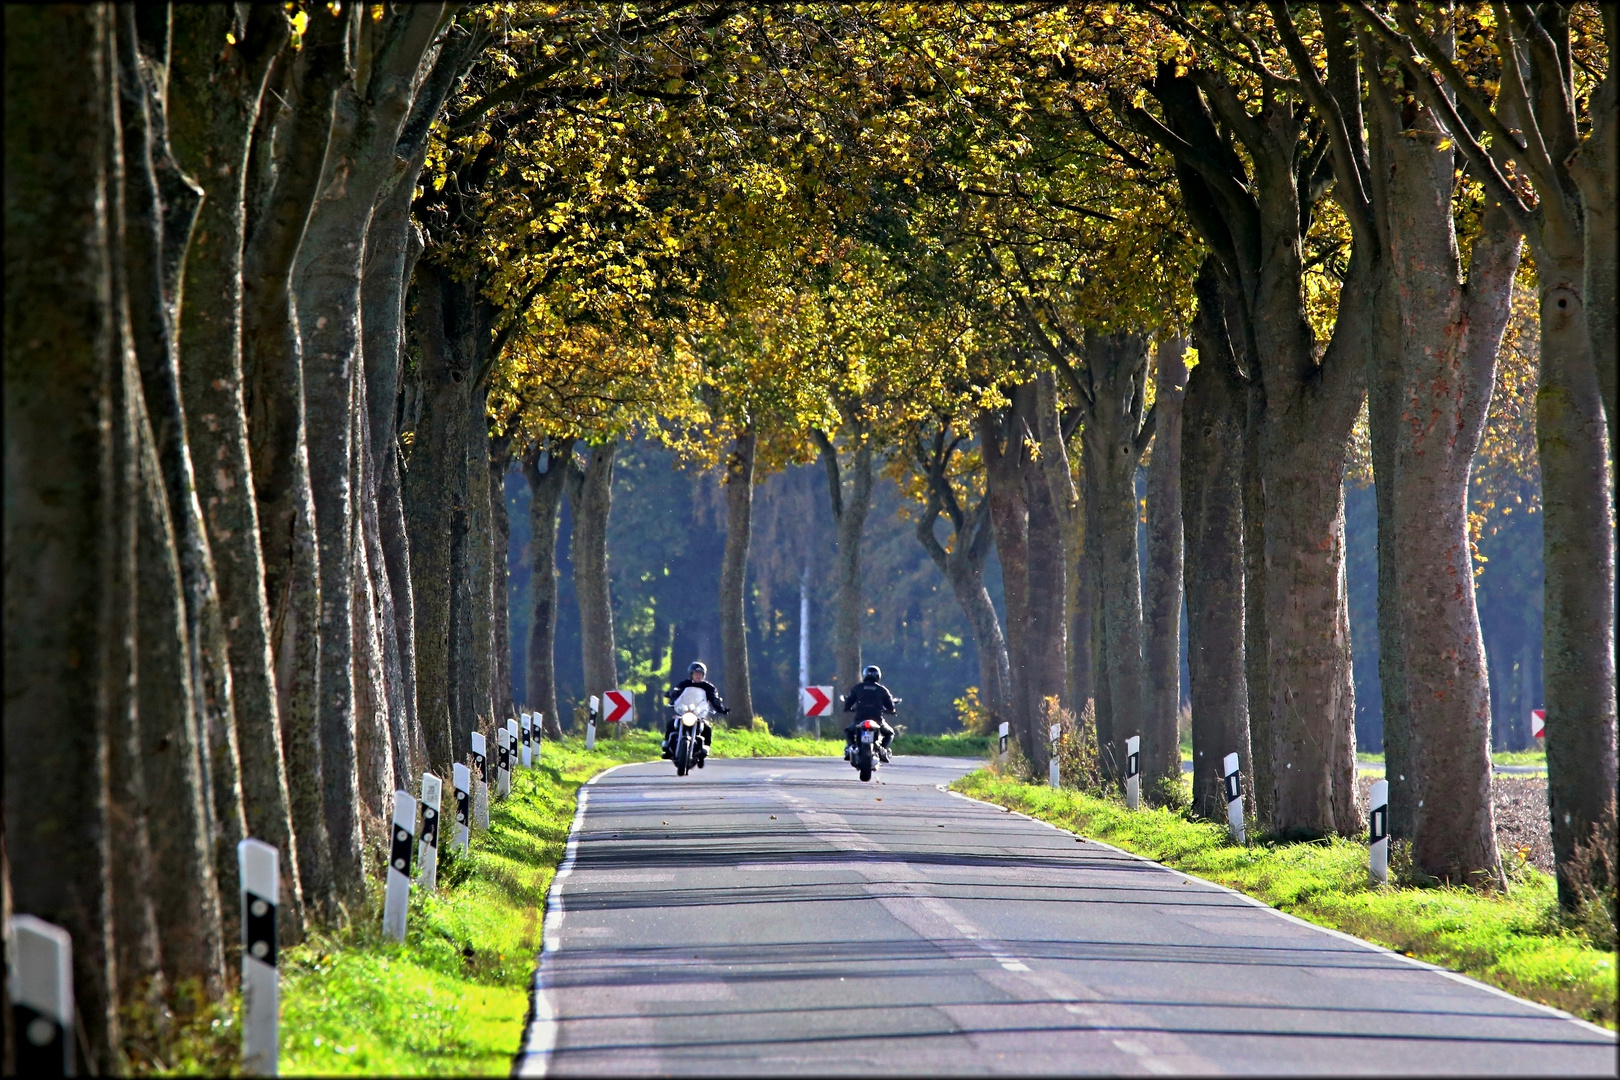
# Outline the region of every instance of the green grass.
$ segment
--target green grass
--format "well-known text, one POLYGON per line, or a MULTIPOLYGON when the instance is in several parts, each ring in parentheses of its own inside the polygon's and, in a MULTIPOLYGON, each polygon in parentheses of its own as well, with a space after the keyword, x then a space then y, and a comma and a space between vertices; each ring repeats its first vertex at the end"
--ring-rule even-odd
MULTIPOLYGON (((1540 748, 1526 751, 1492 751, 1491 756, 1492 762, 1496 765, 1530 766, 1547 767, 1545 751, 1540 748)), ((1384 764, 1385 758, 1383 753, 1361 752, 1357 754, 1360 765, 1384 764)))
MULTIPOLYGON (((474 832, 468 857, 449 855, 446 830, 438 895, 413 892, 405 943, 386 942, 380 935, 380 892, 346 930, 317 936, 282 953, 282 1074, 507 1075, 520 1040, 542 927, 545 896, 563 854, 580 784, 614 763, 658 759, 659 733, 633 729, 622 739, 600 738, 593 753, 586 753, 579 737, 545 742, 541 767, 514 773, 512 795, 490 806, 491 830, 474 832)), ((715 756, 833 756, 837 744, 720 728, 712 744, 715 756)))
POLYGON ((986 735, 976 735, 963 732, 937 736, 905 734, 897 736, 893 743, 893 749, 896 754, 945 756, 952 757, 986 757, 990 752, 991 737, 986 735))
POLYGON ((1244 849, 1228 843, 1226 826, 1192 821, 1165 809, 1129 811, 1121 801, 1027 784, 980 769, 951 785, 956 791, 1019 811, 1245 893, 1310 922, 1337 929, 1613 1028, 1617 1009, 1616 952, 1593 947, 1585 937, 1559 924, 1553 879, 1529 866, 1514 868, 1512 889, 1504 896, 1456 888, 1373 887, 1368 881, 1365 845, 1341 839, 1295 844, 1255 844, 1244 849))

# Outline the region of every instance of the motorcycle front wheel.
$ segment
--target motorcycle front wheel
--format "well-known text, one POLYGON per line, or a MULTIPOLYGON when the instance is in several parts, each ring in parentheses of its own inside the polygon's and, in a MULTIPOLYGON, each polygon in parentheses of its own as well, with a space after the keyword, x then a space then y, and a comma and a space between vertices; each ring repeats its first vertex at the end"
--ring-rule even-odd
POLYGON ((675 763, 678 776, 686 776, 690 767, 690 753, 691 739, 683 733, 680 737, 675 756, 675 763))

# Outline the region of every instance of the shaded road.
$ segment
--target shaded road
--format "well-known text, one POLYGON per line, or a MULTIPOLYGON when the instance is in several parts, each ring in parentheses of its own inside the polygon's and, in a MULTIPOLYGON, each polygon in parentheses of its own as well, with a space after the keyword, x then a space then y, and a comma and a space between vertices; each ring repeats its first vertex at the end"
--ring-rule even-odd
POLYGON ((867 786, 842 761, 822 759, 713 759, 705 770, 680 780, 666 762, 619 767, 582 791, 582 808, 547 919, 535 1008, 516 1067, 525 1074, 1156 1073, 1616 1074, 1615 1040, 1607 1032, 1265 909, 1222 889, 1022 817, 937 790, 978 762, 902 757, 867 786))

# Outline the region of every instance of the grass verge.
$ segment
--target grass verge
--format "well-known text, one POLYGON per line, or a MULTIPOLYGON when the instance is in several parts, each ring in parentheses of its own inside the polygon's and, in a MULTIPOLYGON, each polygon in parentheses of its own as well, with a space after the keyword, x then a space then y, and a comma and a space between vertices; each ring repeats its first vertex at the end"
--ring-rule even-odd
POLYGON ((964 732, 937 736, 906 734, 897 736, 892 744, 895 754, 958 757, 986 757, 990 752, 990 737, 986 735, 976 735, 964 732))
MULTIPOLYGON (((540 768, 516 771, 511 797, 490 804, 491 830, 473 833, 469 854, 459 858, 442 848, 439 893, 412 892, 407 940, 401 945, 381 939, 380 892, 346 930, 319 935, 282 953, 281 1072, 285 1075, 507 1075, 520 1041, 543 920, 545 897, 563 853, 580 785, 612 764, 659 758, 659 733, 634 729, 622 739, 600 738, 593 753, 586 753, 579 737, 545 742, 540 768)), ((714 734, 715 756, 831 756, 830 743, 721 728, 714 734)))
POLYGON ((1510 893, 1490 896, 1458 888, 1373 887, 1368 881, 1365 845, 1342 839, 1292 844, 1256 843, 1246 849, 1229 844, 1225 826, 1189 820, 1168 809, 1129 811, 1121 801, 1028 784, 979 769, 951 785, 956 791, 1021 812, 1234 889, 1308 921, 1351 934, 1614 1029, 1617 1009, 1616 952, 1593 947, 1587 938, 1559 924, 1553 878, 1529 866, 1516 868, 1510 893))

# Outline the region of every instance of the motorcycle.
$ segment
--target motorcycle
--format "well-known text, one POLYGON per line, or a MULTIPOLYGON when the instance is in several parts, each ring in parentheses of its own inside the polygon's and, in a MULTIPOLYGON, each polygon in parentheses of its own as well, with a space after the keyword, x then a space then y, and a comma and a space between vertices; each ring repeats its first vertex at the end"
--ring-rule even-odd
POLYGON ((699 688, 687 687, 673 704, 676 717, 675 732, 675 743, 672 755, 678 776, 686 776, 692 768, 703 768, 707 751, 704 733, 708 725, 710 710, 706 694, 699 688))
POLYGON ((856 733, 856 741, 846 749, 846 758, 859 772, 862 782, 869 782, 884 759, 881 750, 882 728, 878 721, 867 719, 859 722, 856 733))

